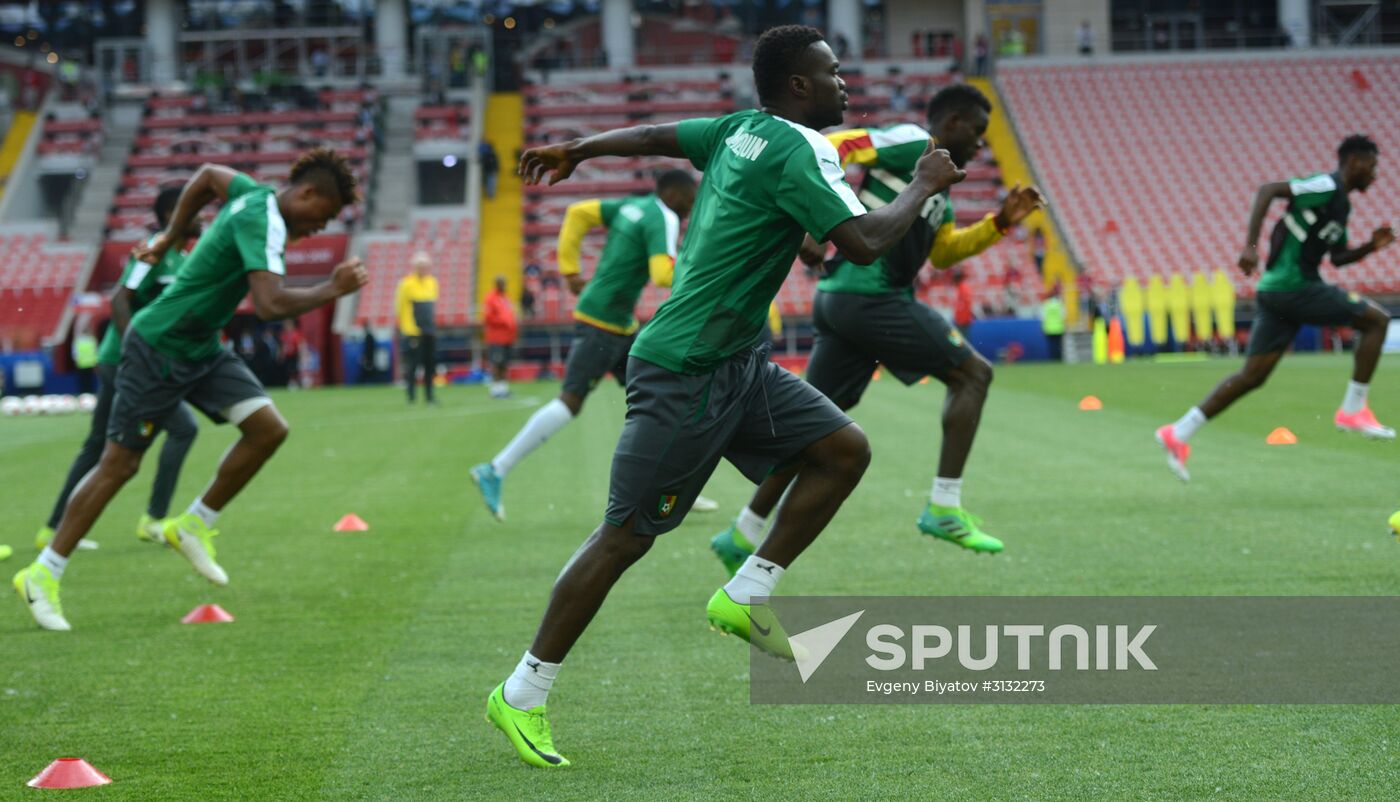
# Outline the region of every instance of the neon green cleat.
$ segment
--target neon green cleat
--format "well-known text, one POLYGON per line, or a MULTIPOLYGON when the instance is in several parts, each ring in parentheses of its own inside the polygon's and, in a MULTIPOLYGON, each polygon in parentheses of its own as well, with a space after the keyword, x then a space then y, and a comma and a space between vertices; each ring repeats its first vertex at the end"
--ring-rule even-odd
POLYGON ((921 532, 952 543, 973 551, 983 553, 1000 553, 1004 547, 1002 542, 980 530, 981 519, 960 508, 946 507, 930 504, 923 512, 917 521, 917 526, 921 532))
POLYGON ((59 594, 59 584, 48 568, 36 562, 15 574, 12 583, 16 591, 39 626, 45 629, 55 631, 70 631, 72 626, 64 619, 59 594))
POLYGON ((710 548, 722 563, 728 575, 732 578, 738 570, 753 552, 752 544, 744 545, 748 542, 732 523, 727 529, 713 537, 710 542, 710 548))
MULTIPOLYGON (((55 534, 55 530, 47 526, 42 526, 35 538, 35 549, 41 551, 47 547, 52 540, 55 534)), ((79 550, 96 550, 99 546, 97 542, 85 539, 81 539, 75 547, 79 550)))
POLYGON ((218 530, 208 528, 198 516, 190 513, 185 513, 175 518, 169 518, 164 521, 164 538, 166 542, 188 560, 198 573, 216 585, 228 585, 228 575, 214 560, 216 553, 212 540, 219 534, 218 530))
POLYGON ((707 606, 707 619, 712 628, 727 634, 734 634, 764 651, 781 659, 791 661, 795 659, 793 646, 790 642, 787 634, 768 605, 764 604, 758 605, 740 604, 732 600, 724 589, 720 587, 711 598, 707 606))
POLYGON ((166 524, 169 519, 158 519, 144 513, 139 518, 136 534, 139 540, 157 544, 166 545, 166 540, 164 534, 166 524))
POLYGON ((505 734, 523 761, 530 765, 543 768, 569 767, 570 761, 558 753, 553 743, 550 726, 546 716, 546 706, 542 705, 525 711, 512 707, 504 698, 504 683, 500 683, 488 697, 486 720, 505 734))
POLYGON ((0 545, 0 561, 3 561, 9 558, 13 553, 12 547, 5 545, 0 545))

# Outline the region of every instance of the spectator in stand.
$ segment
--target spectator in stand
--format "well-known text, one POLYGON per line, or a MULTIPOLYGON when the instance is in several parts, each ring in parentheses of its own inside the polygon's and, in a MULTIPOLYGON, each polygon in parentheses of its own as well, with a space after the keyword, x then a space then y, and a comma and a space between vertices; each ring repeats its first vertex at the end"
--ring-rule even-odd
POLYGON ((403 374, 406 382, 408 401, 411 405, 415 401, 418 366, 423 367, 424 394, 427 405, 436 405, 433 384, 436 372, 436 332, 435 309, 439 294, 438 282, 431 273, 432 261, 428 253, 419 250, 411 259, 412 271, 401 280, 396 291, 396 306, 402 351, 405 362, 403 374))
POLYGON ((494 200, 497 188, 499 171, 499 160, 495 149, 491 142, 483 138, 478 147, 478 159, 484 190, 488 199, 494 200))
POLYGON ((359 383, 378 383, 381 379, 378 358, 379 344, 368 321, 363 321, 363 327, 361 341, 361 349, 358 362, 359 368, 359 383))
POLYGON ((977 76, 982 77, 988 74, 988 64, 990 53, 990 46, 988 38, 985 33, 979 33, 976 38, 974 48, 976 63, 975 68, 977 76))
POLYGON ((1046 339, 1049 357, 1052 362, 1059 362, 1063 360, 1063 336, 1066 330, 1066 311, 1061 295, 1061 285, 1057 282, 1041 304, 1040 314, 1042 329, 1046 339))
POLYGON ((492 376, 490 395, 494 398, 508 398, 510 394, 507 373, 512 348, 517 340, 518 327, 513 307, 506 293, 506 280, 504 276, 497 276, 494 290, 485 297, 484 330, 492 376))
POLYGON ((966 338, 975 319, 972 289, 966 278, 965 272, 957 267, 952 274, 956 292, 954 307, 954 323, 966 338))
POLYGON ((1076 31, 1076 39, 1078 51, 1081 55, 1088 56, 1093 55, 1094 36, 1092 26, 1088 20, 1084 20, 1076 31))
POLYGON ((904 91, 903 84, 896 78, 896 82, 893 87, 892 93, 890 99, 890 111, 897 114, 901 114, 907 112, 909 108, 909 101, 904 91))
POLYGON ((300 330, 298 321, 293 318, 282 321, 281 351, 280 358, 282 371, 286 378, 288 389, 296 389, 302 386, 301 374, 302 351, 305 341, 304 336, 300 330))
POLYGON ((1035 263, 1038 275, 1044 276, 1044 263, 1046 255, 1046 241, 1043 229, 1035 228, 1032 237, 1032 256, 1035 263))

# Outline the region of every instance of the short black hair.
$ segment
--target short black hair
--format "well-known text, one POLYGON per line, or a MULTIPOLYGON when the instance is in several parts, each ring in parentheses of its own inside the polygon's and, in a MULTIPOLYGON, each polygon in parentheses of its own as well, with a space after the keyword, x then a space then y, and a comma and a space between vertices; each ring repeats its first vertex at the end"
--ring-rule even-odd
POLYGON ((1350 156, 1355 154, 1362 155, 1378 155, 1378 145, 1366 135, 1354 134, 1347 137, 1338 148, 1338 157, 1339 163, 1344 162, 1350 156))
POLYGON ((658 193, 674 187, 679 189, 695 187, 695 180, 690 173, 681 169, 669 169, 658 174, 656 178, 656 189, 658 193))
POLYGON ((990 100, 977 88, 968 84, 952 84, 938 91, 929 101, 926 114, 927 120, 932 124, 940 121, 951 113, 969 111, 974 108, 980 108, 990 114, 992 107, 990 100))
POLYGON ((176 207, 179 198, 183 191, 183 185, 178 186, 168 186, 159 192, 153 205, 153 211, 158 222, 163 226, 168 222, 176 207))
POLYGON ((305 182, 313 184, 318 192, 329 198, 338 198, 343 205, 351 205, 358 200, 357 180, 347 158, 331 148, 319 147, 307 152, 297 159, 290 170, 289 181, 293 185, 305 182))
POLYGON ((803 57, 811 45, 825 40, 822 32, 813 27, 800 25, 787 25, 768 29, 759 38, 754 46, 752 67, 756 91, 760 102, 775 100, 781 95, 789 77, 798 73, 803 57))

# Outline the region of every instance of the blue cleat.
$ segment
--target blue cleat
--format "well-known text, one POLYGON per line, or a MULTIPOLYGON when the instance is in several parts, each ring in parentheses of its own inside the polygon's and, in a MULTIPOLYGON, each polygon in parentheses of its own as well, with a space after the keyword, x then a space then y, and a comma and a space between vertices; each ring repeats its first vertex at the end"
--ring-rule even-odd
POLYGON ((505 515, 501 497, 502 480, 496 473, 490 462, 475 465, 470 471, 471 480, 477 486, 488 509, 497 520, 504 521, 505 515))

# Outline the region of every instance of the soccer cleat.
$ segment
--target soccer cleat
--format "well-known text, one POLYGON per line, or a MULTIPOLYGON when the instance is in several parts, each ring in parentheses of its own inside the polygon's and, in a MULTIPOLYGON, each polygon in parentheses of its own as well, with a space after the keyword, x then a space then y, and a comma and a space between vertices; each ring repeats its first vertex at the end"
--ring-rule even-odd
POLYGON ((1368 438, 1389 440, 1396 438, 1396 430, 1380 424, 1368 406, 1354 413, 1346 413, 1339 408, 1334 417, 1334 422, 1338 430, 1358 433, 1368 438))
POLYGON ((164 523, 164 538, 166 542, 188 560, 197 572, 214 584, 222 586, 228 584, 227 574, 215 561, 216 552, 212 542, 213 538, 219 534, 218 530, 208 528, 199 517, 191 513, 185 513, 177 517, 166 519, 164 523))
POLYGON ((488 697, 486 720, 504 733, 516 750, 520 758, 529 765, 544 768, 568 767, 571 762, 558 753, 553 743, 550 725, 546 716, 546 706, 542 705, 526 710, 520 710, 511 706, 504 698, 504 682, 495 688, 488 697))
POLYGON ((737 571, 752 553, 752 549, 746 548, 736 541, 736 537, 739 533, 736 526, 732 524, 727 529, 713 537, 710 542, 710 548, 722 563, 728 575, 732 578, 737 571))
POLYGON ((1186 466, 1190 453, 1190 446, 1176 438, 1172 424, 1167 424, 1158 428, 1155 433, 1155 439, 1167 453, 1167 460, 1170 470, 1183 482, 1189 481, 1189 473, 1186 466))
POLYGON ((68 631, 72 628, 63 616, 59 593, 59 583, 46 566, 35 563, 14 575, 12 582, 16 591, 39 626, 50 631, 68 631))
POLYGON ((470 471, 470 477, 479 490, 487 507, 496 519, 500 521, 505 521, 505 514, 501 496, 502 479, 497 475, 491 463, 487 462, 476 465, 470 471))
POLYGON ((994 554, 1003 551, 1003 544, 1000 540, 985 533, 980 530, 981 520, 959 507, 946 507, 930 504, 921 514, 917 521, 917 526, 921 532, 976 552, 994 554))
POLYGON ((136 534, 140 540, 157 544, 166 544, 164 532, 167 519, 158 519, 143 513, 138 522, 136 534))
POLYGON ((3 561, 9 558, 13 553, 13 549, 8 545, 0 544, 0 561, 3 561))
POLYGON ((719 506, 717 502, 702 495, 698 495, 691 507, 692 512, 706 513, 718 510, 719 506))
POLYGON ((712 628, 727 634, 734 634, 762 650, 780 659, 791 661, 795 659, 793 647, 786 632, 778 621, 770 606, 763 604, 740 604, 732 600, 722 586, 709 600, 706 611, 708 622, 712 628))
MULTIPOLYGON (((55 529, 44 525, 39 531, 35 539, 35 549, 42 551, 51 542, 55 534, 55 529)), ((97 542, 85 539, 78 541, 77 549, 82 550, 95 550, 100 546, 97 542)))

